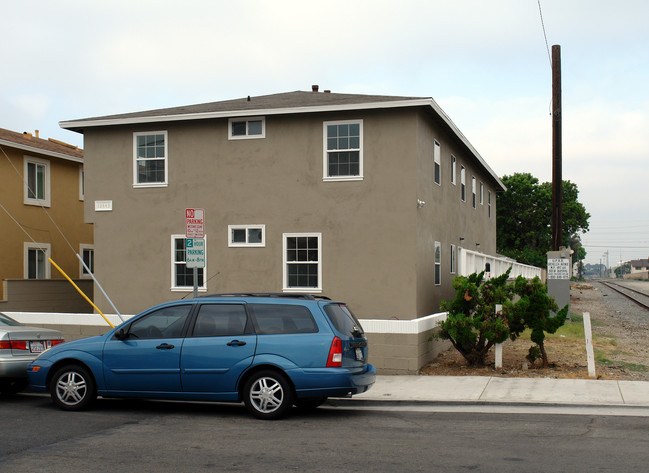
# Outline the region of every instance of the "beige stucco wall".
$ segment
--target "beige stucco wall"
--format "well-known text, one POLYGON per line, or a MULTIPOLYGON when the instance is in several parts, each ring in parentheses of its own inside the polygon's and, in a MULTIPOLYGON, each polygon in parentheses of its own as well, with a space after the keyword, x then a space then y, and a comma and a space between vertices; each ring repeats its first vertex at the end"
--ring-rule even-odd
MULTIPOLYGON (((83 221, 84 203, 79 197, 79 163, 37 153, 27 152, 4 145, 3 149, 20 174, 19 176, 6 158, 0 159, 0 174, 3 178, 0 188, 0 199, 9 212, 27 231, 36 242, 51 245, 51 258, 72 278, 80 277, 79 262, 74 253, 80 251, 80 244, 93 245, 93 227, 83 221), (25 156, 48 160, 50 167, 51 206, 46 207, 47 213, 39 206, 24 204, 24 184, 23 177, 25 156)), ((16 223, 3 211, 0 216, 0 278, 7 278, 19 279, 24 277, 24 243, 32 241, 16 223)), ((53 266, 50 273, 53 279, 64 278, 53 266)), ((0 299, 5 296, 1 293, 0 299)))
MULTIPOLYGON (((439 300, 451 297, 447 246, 461 235, 468 241, 484 241, 484 250, 495 249, 495 191, 492 196, 493 222, 481 221, 468 203, 459 203, 459 186, 450 185, 450 149, 467 168, 469 200, 471 171, 477 167, 464 151, 431 122, 430 116, 412 109, 266 117, 266 139, 228 141, 226 119, 85 130, 86 180, 86 219, 95 223, 96 274, 120 311, 133 314, 157 303, 185 296, 185 292, 171 292, 171 234, 184 234, 184 208, 205 208, 208 292, 282 291, 282 233, 322 233, 322 293, 349 303, 360 318, 410 319, 439 311, 439 300), (364 119, 364 180, 348 182, 323 182, 323 121, 347 119, 364 119), (161 188, 133 188, 133 132, 168 131, 169 186, 161 188), (228 225, 265 224, 267 245, 263 248, 228 248, 228 225), (432 184, 432 136, 442 143, 442 187, 432 184), (432 285, 434 240, 443 242, 443 286, 432 285), (112 200, 113 212, 94 212, 94 200, 112 200), (427 202, 423 209, 417 209, 418 198, 427 202)), ((107 303, 96 290, 99 307, 107 307, 107 303)))

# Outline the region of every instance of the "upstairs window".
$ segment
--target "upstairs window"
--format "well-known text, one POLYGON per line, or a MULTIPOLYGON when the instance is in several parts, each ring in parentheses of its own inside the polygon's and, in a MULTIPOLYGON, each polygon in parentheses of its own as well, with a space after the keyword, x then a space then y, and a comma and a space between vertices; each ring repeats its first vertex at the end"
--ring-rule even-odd
POLYGON ((477 202, 476 185, 476 178, 474 177, 472 177, 472 206, 475 210, 477 202))
POLYGON ((24 203, 30 205, 42 205, 48 207, 51 205, 50 189, 50 164, 48 160, 30 157, 24 157, 24 178, 25 182, 24 195, 24 203))
POLYGON ((233 247, 265 247, 265 225, 228 225, 228 231, 229 235, 228 246, 233 247))
POLYGON ((441 285, 441 243, 436 241, 434 243, 434 251, 435 249, 434 258, 435 258, 434 263, 434 283, 436 286, 441 285))
POLYGON ((492 214, 491 208, 492 210, 491 203, 491 191, 488 191, 487 198, 488 196, 488 218, 491 218, 492 214))
POLYGON ((134 133, 134 187, 160 187, 167 186, 168 182, 167 169, 167 131, 159 131, 161 132, 134 133))
POLYGON ((254 118, 243 118, 229 119, 228 127, 229 133, 228 137, 230 140, 249 139, 265 138, 265 117, 256 117, 254 118))
POLYGON ((451 156, 451 183, 456 186, 456 172, 457 162, 455 156, 451 156))
POLYGON ((434 151, 433 155, 434 159, 434 182, 437 184, 441 184, 441 150, 440 143, 435 140, 434 143, 434 151))
POLYGON ((466 172, 465 167, 461 164, 460 170, 460 174, 461 194, 461 200, 466 203, 466 172))
POLYGON ((363 176, 363 120, 349 121, 324 122, 324 145, 323 172, 324 180, 362 180, 363 176))
POLYGON ((480 182, 479 187, 479 199, 480 205, 484 205, 484 186, 482 182, 480 182))

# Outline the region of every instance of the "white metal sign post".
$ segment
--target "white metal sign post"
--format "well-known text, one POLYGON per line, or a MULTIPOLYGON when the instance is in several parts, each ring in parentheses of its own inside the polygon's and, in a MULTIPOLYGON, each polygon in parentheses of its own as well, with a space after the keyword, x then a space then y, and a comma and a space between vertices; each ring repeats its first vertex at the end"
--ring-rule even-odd
POLYGON ((185 260, 187 268, 193 268, 193 294, 196 298, 198 294, 198 268, 205 268, 205 252, 204 229, 204 209, 185 209, 186 232, 185 233, 185 260))

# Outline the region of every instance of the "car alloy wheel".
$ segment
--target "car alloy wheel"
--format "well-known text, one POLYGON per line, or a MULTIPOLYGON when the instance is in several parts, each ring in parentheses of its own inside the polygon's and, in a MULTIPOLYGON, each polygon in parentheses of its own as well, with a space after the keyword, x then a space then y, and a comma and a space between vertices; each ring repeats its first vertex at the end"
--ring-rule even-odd
POLYGON ((249 411, 256 417, 262 419, 279 419, 287 414, 293 403, 293 396, 291 387, 285 377, 279 373, 274 371, 263 371, 256 374, 247 381, 245 389, 244 402, 249 411))
POLYGON ((89 372, 83 367, 75 365, 69 365, 58 370, 53 377, 51 385, 51 395, 54 402, 57 406, 64 410, 81 410, 86 408, 96 398, 96 390, 94 380, 89 372))

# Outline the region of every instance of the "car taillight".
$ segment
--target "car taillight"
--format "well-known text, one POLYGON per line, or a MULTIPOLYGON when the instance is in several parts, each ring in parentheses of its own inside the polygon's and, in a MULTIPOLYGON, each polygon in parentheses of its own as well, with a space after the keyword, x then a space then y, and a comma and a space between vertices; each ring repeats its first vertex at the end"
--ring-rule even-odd
POLYGON ((342 367, 342 340, 338 337, 334 337, 330 349, 326 366, 329 367, 342 367))
POLYGON ((11 344, 11 348, 15 350, 28 350, 28 342, 24 340, 13 340, 9 343, 11 344))
POLYGON ((11 347, 10 341, 0 341, 0 349, 10 349, 11 347))
POLYGON ((61 339, 58 339, 54 340, 48 340, 47 344, 49 348, 54 346, 65 342, 65 340, 61 339))

